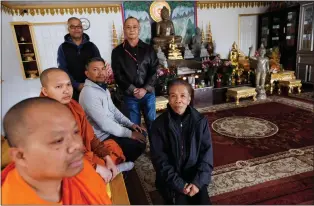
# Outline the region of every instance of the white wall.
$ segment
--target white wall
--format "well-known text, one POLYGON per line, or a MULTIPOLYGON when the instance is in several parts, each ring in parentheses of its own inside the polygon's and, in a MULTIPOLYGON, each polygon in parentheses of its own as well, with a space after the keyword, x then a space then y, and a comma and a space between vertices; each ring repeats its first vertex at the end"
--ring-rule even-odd
MULTIPOLYGON (((105 14, 107 13, 93 14, 83 14, 81 15, 77 14, 69 15, 71 14, 59 15, 47 15, 43 16, 39 15, 31 16, 32 15, 20 16, 14 16, 14 21, 23 21, 43 23, 54 22, 66 22, 68 18, 74 16, 80 18, 87 18, 90 22, 90 28, 84 32, 89 35, 91 41, 96 44, 96 45, 100 51, 101 56, 107 61, 111 61, 112 41, 112 25, 114 22, 117 32, 119 38, 120 38, 122 27, 122 15, 120 11, 116 13, 111 13, 105 14)), ((37 41, 42 38, 42 33, 36 31, 35 33, 37 41)), ((46 26, 35 26, 35 28, 40 27, 48 27, 46 26)), ((60 41, 63 42, 63 36, 60 41)), ((36 43, 39 44, 39 42, 36 43)))
POLYGON ((215 41, 216 45, 215 52, 220 54, 222 58, 227 58, 230 50, 234 41, 238 44, 238 18, 239 14, 245 14, 264 13, 268 7, 256 7, 252 8, 231 8, 225 9, 227 8, 219 9, 221 8, 212 9, 214 8, 207 9, 203 9, 197 8, 197 18, 198 26, 202 29, 202 24, 205 32, 209 21, 211 25, 211 29, 213 37, 213 41, 215 41))
MULTIPOLYGON (((14 21, 43 22, 66 22, 72 15, 53 15, 55 16, 47 15, 43 16, 39 15, 33 16, 29 15, 25 16, 15 16, 13 17, 1 12, 2 18, 1 30, 2 34, 1 44, 2 56, 2 63, 1 67, 2 71, 2 78, 4 81, 2 84, 2 92, 1 96, 2 100, 1 111, 2 111, 1 118, 2 119, 8 110, 15 104, 24 99, 37 96, 39 95, 41 85, 39 79, 27 80, 23 80, 22 72, 13 39, 13 35, 10 22, 14 21)), ((93 14, 73 15, 79 18, 84 17, 90 20, 90 26, 89 30, 85 31, 90 37, 91 41, 95 43, 99 49, 102 57, 106 60, 111 61, 111 54, 112 48, 111 44, 112 38, 112 25, 114 21, 119 38, 120 37, 122 28, 122 13, 102 13, 100 14, 93 14)), ((56 60, 58 44, 53 29, 47 29, 47 26, 34 26, 35 34, 35 38, 39 52, 41 69, 47 69, 48 67, 57 66, 57 58, 56 60), (50 52, 51 48, 56 53, 50 52), (43 49, 47 47, 47 51, 43 49)), ((59 34, 60 38, 60 44, 64 40, 62 35, 59 34)), ((60 27, 60 25, 55 26, 50 26, 54 28, 60 27)), ((66 34, 66 29, 63 33, 66 34)))
POLYGON ((3 81, 1 87, 2 85, 2 93, 1 95, 2 103, 1 107, 2 117, 5 115, 9 108, 18 102, 26 98, 35 96, 39 94, 40 88, 40 84, 37 79, 33 80, 23 80, 22 72, 18 58, 15 45, 13 39, 13 34, 11 29, 10 22, 13 20, 11 16, 2 12, 1 14, 2 18, 1 31, 2 36, 1 41, 1 48, 2 52, 1 55, 2 63, 1 61, 2 77, 3 81))

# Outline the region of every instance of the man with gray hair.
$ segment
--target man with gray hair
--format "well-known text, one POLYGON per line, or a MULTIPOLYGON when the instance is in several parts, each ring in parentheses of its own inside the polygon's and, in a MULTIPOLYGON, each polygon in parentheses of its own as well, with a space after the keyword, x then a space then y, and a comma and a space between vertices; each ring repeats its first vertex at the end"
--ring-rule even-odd
POLYGON ((94 57, 100 57, 99 51, 95 44, 91 42, 89 36, 83 32, 82 22, 77 17, 72 17, 68 19, 68 30, 69 32, 64 38, 65 41, 59 46, 58 53, 58 67, 64 70, 70 76, 71 80, 74 90, 73 94, 73 98, 78 101, 79 94, 83 87, 86 78, 85 71, 85 65, 88 60, 94 57))

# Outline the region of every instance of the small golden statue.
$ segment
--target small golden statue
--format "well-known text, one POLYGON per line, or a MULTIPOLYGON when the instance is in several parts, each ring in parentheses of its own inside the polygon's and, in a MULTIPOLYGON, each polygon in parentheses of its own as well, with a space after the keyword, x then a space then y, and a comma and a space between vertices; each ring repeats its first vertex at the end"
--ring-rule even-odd
POLYGON ((275 73, 276 73, 280 71, 280 59, 281 53, 280 55, 279 47, 274 47, 271 52, 270 59, 270 67, 274 74, 275 73))
POLYGON ((31 78, 36 78, 40 75, 38 75, 38 71, 36 70, 27 70, 26 72, 29 76, 31 78))
POLYGON ((25 51, 25 53, 23 55, 25 61, 34 61, 33 57, 35 56, 34 52, 33 54, 31 50, 27 48, 25 51))
POLYGON ((159 46, 163 49, 165 49, 168 43, 174 39, 174 40, 176 44, 180 44, 182 39, 182 37, 180 36, 175 36, 175 31, 173 23, 170 19, 170 17, 169 10, 164 6, 161 10, 161 21, 157 23, 156 29, 156 33, 157 35, 154 39, 153 37, 154 47, 157 51, 158 46, 159 46))
POLYGON ((232 46, 232 48, 229 55, 229 59, 231 60, 231 63, 234 67, 235 65, 236 70, 238 69, 238 65, 239 51, 236 43, 234 42, 232 46))
POLYGON ((168 59, 175 60, 179 59, 183 59, 181 52, 178 48, 177 50, 177 46, 175 42, 175 38, 174 36, 170 42, 169 46, 168 59))
POLYGON ((25 38, 22 36, 21 36, 19 40, 22 44, 23 43, 26 42, 25 38))

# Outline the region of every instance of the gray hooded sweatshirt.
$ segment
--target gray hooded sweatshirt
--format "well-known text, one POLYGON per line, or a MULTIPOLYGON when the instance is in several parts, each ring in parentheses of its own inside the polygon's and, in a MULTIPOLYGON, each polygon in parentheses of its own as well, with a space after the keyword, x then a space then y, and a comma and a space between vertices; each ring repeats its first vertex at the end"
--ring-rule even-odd
POLYGON ((86 78, 84 86, 80 94, 79 102, 85 111, 88 121, 90 122, 94 129, 95 134, 100 141, 105 140, 109 135, 113 135, 117 137, 127 137, 131 138, 132 132, 129 128, 134 124, 118 110, 112 102, 111 95, 108 89, 104 89, 97 84, 86 78))

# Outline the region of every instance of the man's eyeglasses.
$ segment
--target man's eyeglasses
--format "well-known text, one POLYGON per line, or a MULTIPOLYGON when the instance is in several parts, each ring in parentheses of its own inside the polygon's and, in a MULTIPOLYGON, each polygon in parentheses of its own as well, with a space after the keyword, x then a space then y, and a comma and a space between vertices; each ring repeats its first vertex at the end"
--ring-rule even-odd
POLYGON ((77 29, 81 30, 83 27, 81 25, 77 26, 71 25, 68 27, 72 30, 76 30, 77 29))

